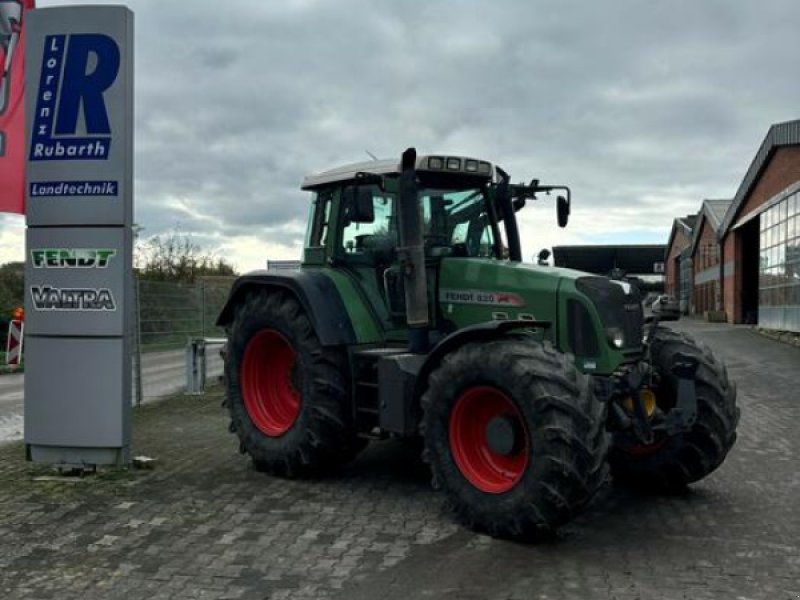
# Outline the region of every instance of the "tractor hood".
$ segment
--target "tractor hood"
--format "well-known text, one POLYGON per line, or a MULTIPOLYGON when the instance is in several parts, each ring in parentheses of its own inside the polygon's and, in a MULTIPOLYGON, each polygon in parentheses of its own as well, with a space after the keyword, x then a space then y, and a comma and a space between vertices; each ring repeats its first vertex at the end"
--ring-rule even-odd
POLYGON ((548 337, 561 348, 585 359, 585 364, 595 364, 597 368, 620 363, 610 353, 640 351, 643 321, 641 303, 636 288, 626 283, 571 269, 480 258, 444 258, 441 263, 438 296, 441 318, 460 328, 492 320, 534 320, 551 322, 548 337), (617 347, 609 347, 609 334, 622 340, 617 347))
MULTIPOLYGON (((554 321, 557 315, 557 295, 563 281, 572 282, 588 274, 569 269, 481 258, 446 258, 441 261, 438 298, 444 317, 452 316, 458 328, 494 319, 530 319, 554 321)), ((574 289, 574 282, 570 287, 574 289)))
POLYGON ((509 268, 516 269, 530 270, 542 275, 573 280, 577 279, 581 277, 591 276, 591 274, 573 269, 540 265, 533 263, 527 263, 523 262, 513 263, 510 262, 503 265, 509 268))

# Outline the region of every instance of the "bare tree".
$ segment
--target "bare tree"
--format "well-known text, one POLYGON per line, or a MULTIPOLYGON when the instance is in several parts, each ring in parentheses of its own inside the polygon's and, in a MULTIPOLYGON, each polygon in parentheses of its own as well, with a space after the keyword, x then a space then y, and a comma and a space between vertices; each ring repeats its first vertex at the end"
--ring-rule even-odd
POLYGON ((157 235, 137 242, 136 255, 136 270, 141 279, 156 281, 174 281, 192 283, 200 276, 236 276, 235 268, 223 258, 215 256, 213 252, 205 251, 186 234, 176 229, 166 235, 157 235))

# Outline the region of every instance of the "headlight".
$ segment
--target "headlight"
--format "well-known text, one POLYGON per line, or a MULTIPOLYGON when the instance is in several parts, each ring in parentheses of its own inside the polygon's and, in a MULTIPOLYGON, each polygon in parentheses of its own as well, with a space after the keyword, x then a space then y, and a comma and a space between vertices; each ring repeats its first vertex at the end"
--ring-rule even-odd
POLYGON ((614 327, 610 327, 606 329, 609 342, 616 348, 622 348, 625 342, 624 337, 623 331, 621 329, 614 327))

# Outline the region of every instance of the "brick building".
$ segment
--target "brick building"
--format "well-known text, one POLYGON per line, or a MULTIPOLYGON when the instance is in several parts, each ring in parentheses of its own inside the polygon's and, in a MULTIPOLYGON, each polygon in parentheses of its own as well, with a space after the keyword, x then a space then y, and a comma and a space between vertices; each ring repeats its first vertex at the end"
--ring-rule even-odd
POLYGON ((757 323, 763 327, 800 332, 800 120, 772 125, 749 168, 724 218, 719 231, 724 268, 723 289, 724 308, 731 323, 757 323))
POLYGON ((692 292, 691 313, 703 315, 710 311, 717 311, 722 310, 721 280, 721 248, 718 238, 719 230, 723 219, 732 202, 731 200, 704 200, 696 220, 691 247, 689 254, 691 260, 693 288, 692 292))
POLYGON ((674 219, 665 255, 665 292, 675 298, 680 300, 681 307, 683 312, 688 312, 691 299, 691 263, 689 257, 689 251, 692 244, 694 227, 697 215, 693 214, 674 219))
POLYGON ((690 222, 687 217, 675 219, 666 252, 666 288, 690 312, 699 314, 722 309, 728 322, 757 324, 766 328, 800 332, 800 119, 772 125, 758 150, 732 200, 705 200, 695 220, 690 222))

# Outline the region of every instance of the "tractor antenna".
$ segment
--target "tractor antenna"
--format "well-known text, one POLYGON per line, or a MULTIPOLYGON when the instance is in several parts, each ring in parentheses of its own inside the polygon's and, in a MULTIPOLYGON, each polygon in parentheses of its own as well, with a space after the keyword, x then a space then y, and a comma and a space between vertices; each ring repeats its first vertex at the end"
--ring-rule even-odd
POLYGON ((373 161, 378 161, 379 159, 373 154, 368 150, 365 150, 366 153, 371 157, 373 161))

